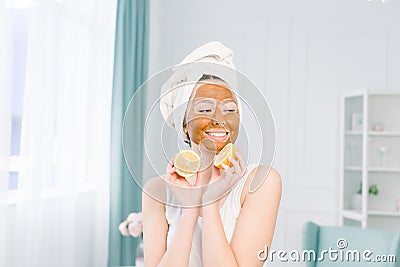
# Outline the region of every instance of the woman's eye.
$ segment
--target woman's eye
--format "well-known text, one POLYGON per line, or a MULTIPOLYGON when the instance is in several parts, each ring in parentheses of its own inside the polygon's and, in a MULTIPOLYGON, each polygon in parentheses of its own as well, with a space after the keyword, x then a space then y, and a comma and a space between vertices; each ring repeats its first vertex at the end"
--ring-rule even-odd
POLYGON ((215 103, 211 103, 208 101, 204 101, 197 103, 194 107, 194 112, 198 114, 211 114, 215 112, 215 103))
POLYGON ((227 113, 235 113, 237 110, 237 104, 234 102, 227 102, 229 103, 224 103, 222 107, 221 106, 221 110, 226 114, 227 113))
POLYGON ((201 113, 210 113, 213 111, 210 109, 203 109, 198 111, 201 113))

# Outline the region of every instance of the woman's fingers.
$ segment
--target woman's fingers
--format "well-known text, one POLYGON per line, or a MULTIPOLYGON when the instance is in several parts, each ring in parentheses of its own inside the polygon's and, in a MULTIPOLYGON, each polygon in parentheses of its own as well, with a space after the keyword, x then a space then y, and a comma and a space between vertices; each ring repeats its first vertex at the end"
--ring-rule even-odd
POLYGON ((242 169, 244 170, 246 166, 245 167, 245 162, 242 155, 241 154, 239 150, 235 152, 235 156, 237 157, 239 164, 241 168, 242 169))
POLYGON ((222 166, 224 170, 224 174, 226 178, 227 177, 232 176, 233 173, 232 168, 227 165, 223 163, 222 162, 222 166))
POLYGON ((233 166, 235 173, 240 174, 241 174, 242 170, 241 172, 241 168, 238 161, 237 161, 231 157, 229 157, 229 160, 230 162, 233 166))
POLYGON ((167 171, 168 174, 174 174, 172 173, 176 172, 176 168, 174 167, 170 168, 168 168, 167 171))
POLYGON ((203 185, 203 172, 198 172, 196 176, 196 181, 194 186, 197 187, 199 187, 203 185))
POLYGON ((230 168, 229 166, 224 163, 222 163, 221 166, 223 167, 224 171, 225 171, 230 168))
POLYGON ((240 177, 243 175, 244 171, 244 170, 240 163, 240 159, 238 158, 237 160, 233 159, 235 158, 229 157, 230 162, 233 166, 234 169, 234 173, 240 177))
POLYGON ((167 174, 172 173, 171 170, 174 169, 173 163, 171 162, 169 162, 167 166, 166 174, 167 172, 167 174))

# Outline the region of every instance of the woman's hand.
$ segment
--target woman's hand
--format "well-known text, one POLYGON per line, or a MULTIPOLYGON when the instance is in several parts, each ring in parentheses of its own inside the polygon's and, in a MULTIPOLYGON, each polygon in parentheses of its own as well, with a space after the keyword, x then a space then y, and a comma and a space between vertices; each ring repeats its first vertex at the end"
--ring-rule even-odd
POLYGON ((175 197, 176 201, 170 204, 182 206, 182 213, 199 214, 199 208, 203 205, 209 204, 219 199, 229 191, 241 178, 245 172, 246 166, 242 156, 238 150, 235 154, 236 159, 230 157, 229 160, 231 167, 225 164, 222 164, 223 168, 221 170, 212 165, 212 170, 210 179, 204 179, 209 181, 207 186, 202 186, 204 178, 205 172, 198 172, 196 176, 196 180, 194 184, 189 183, 185 178, 178 175, 172 162, 168 164, 165 178, 167 182, 168 187, 175 197))
POLYGON ((166 180, 175 185, 181 187, 186 188, 190 188, 199 187, 201 184, 201 180, 198 178, 202 178, 197 176, 195 184, 193 185, 188 182, 186 178, 178 175, 174 166, 173 162, 170 162, 167 167, 166 174, 166 180))
POLYGON ((182 207, 182 214, 186 214, 192 216, 198 216, 200 211, 201 201, 204 190, 201 186, 203 177, 201 173, 197 173, 196 177, 196 181, 193 185, 184 177, 178 175, 174 166, 173 162, 170 162, 167 167, 165 179, 167 180, 167 185, 168 187, 175 197, 176 201, 173 203, 169 203, 182 207))
POLYGON ((223 170, 221 170, 212 165, 213 169, 210 181, 203 195, 202 202, 204 206, 211 203, 223 196, 227 192, 240 180, 246 170, 246 166, 242 156, 239 151, 236 151, 235 155, 237 159, 229 157, 229 162, 231 163, 232 167, 222 163, 223 170))

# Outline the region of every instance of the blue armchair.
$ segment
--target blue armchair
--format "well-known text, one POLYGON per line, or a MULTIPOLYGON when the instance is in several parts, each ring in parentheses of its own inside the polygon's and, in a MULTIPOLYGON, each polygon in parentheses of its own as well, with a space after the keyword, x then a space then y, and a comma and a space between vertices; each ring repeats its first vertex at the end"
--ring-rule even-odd
POLYGON ((310 222, 306 222, 303 228, 303 257, 307 267, 342 266, 371 266, 400 267, 400 233, 391 232, 375 229, 364 229, 355 227, 343 226, 320 226, 310 222))

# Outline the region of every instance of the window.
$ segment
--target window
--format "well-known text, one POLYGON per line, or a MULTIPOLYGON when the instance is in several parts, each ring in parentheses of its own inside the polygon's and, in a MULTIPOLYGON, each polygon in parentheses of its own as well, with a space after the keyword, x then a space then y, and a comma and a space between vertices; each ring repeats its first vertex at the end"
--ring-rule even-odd
POLYGON ((1 22, 6 22, 10 27, 2 37, 7 43, 0 41, 0 59, 4 56, 6 60, 0 63, 0 72, 4 71, 6 75, 0 77, 0 85, 6 90, 0 90, 0 172, 0 191, 19 194, 47 194, 51 192, 57 194, 79 191, 95 187, 101 177, 107 177, 109 165, 109 141, 114 42, 114 20, 105 18, 105 14, 109 14, 105 2, 94 9, 92 0, 82 2, 77 0, 58 1, 7 0, 5 9, 0 5, 0 30, 8 28, 1 22))
POLYGON ((21 132, 23 105, 23 100, 25 76, 27 45, 27 15, 28 11, 25 9, 14 9, 12 12, 12 32, 11 47, 13 48, 12 55, 12 62, 11 94, 12 99, 11 102, 11 132, 10 149, 9 154, 12 168, 9 169, 8 186, 8 190, 14 190, 18 189, 19 171, 21 169, 20 160, 21 132))

